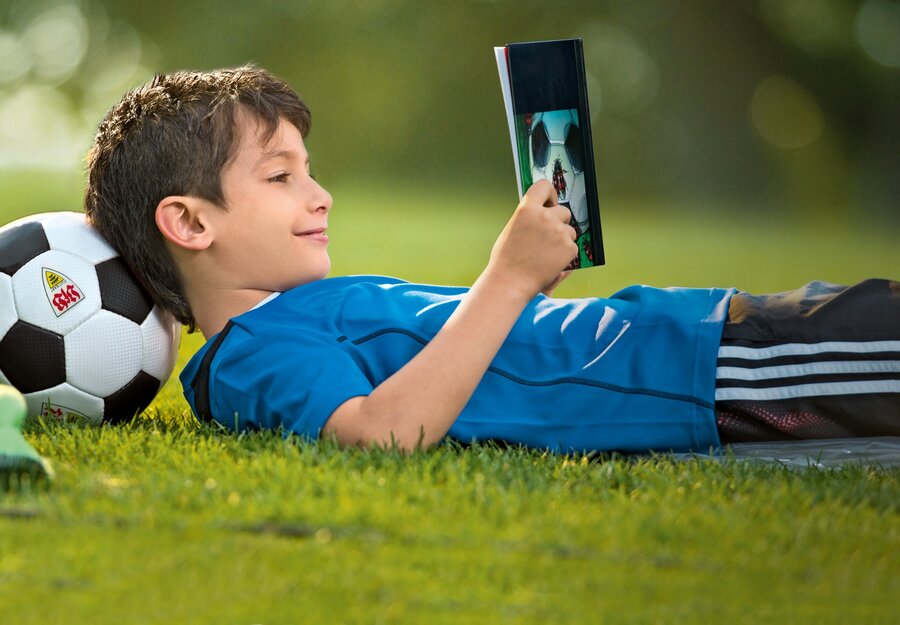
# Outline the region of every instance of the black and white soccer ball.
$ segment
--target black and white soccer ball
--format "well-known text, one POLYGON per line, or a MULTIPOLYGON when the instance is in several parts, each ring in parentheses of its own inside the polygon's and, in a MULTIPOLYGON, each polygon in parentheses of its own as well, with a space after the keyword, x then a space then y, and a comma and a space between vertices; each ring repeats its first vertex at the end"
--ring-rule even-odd
POLYGON ((156 306, 113 248, 87 223, 82 213, 60 212, 25 217, 0 228, 0 383, 11 384, 25 396, 30 416, 92 424, 127 421, 147 407, 173 370, 180 340, 180 327, 174 317, 156 306))

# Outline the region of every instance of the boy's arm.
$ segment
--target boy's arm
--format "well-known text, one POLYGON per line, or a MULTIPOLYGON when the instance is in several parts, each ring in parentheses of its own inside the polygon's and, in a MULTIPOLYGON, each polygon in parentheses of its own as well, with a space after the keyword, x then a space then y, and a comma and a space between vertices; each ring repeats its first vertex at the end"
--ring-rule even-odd
POLYGON ((489 263, 443 327, 419 354, 365 397, 351 398, 336 409, 322 431, 345 445, 394 444, 403 449, 431 446, 442 438, 463 409, 526 304, 539 292, 555 281, 577 252, 574 229, 568 225, 569 210, 556 204, 556 192, 548 181, 540 181, 529 189, 494 245, 489 263))

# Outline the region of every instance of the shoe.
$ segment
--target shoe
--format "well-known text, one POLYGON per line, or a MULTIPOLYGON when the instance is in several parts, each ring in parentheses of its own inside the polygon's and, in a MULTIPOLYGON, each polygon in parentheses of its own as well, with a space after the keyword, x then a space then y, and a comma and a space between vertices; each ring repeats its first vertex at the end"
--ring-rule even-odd
POLYGON ((0 491, 9 490, 14 486, 20 486, 25 482, 36 482, 53 477, 52 467, 24 438, 21 431, 27 411, 25 399, 20 393, 10 386, 0 385, 0 491))

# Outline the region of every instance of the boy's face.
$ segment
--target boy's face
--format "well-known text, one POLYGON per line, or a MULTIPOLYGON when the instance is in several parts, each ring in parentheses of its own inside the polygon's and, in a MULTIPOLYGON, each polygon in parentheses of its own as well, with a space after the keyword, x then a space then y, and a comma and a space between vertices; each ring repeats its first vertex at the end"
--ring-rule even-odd
POLYGON ((260 127, 255 117, 241 110, 238 115, 239 142, 233 158, 222 172, 222 184, 227 210, 220 210, 214 217, 216 224, 214 246, 218 247, 223 273, 236 279, 235 288, 266 291, 283 291, 298 285, 324 278, 331 268, 328 253, 327 219, 333 199, 309 174, 309 157, 299 130, 283 119, 271 140, 263 146, 259 138, 260 127))

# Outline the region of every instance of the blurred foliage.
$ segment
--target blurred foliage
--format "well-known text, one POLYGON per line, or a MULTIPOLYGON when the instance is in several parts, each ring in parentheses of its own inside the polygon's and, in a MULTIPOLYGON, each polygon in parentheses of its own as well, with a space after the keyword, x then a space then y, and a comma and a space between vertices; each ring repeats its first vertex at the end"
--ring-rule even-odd
POLYGON ((326 184, 369 180, 380 189, 408 192, 410 180, 423 180, 514 192, 513 166, 492 47, 514 41, 584 37, 601 196, 652 195, 678 199, 683 206, 693 199, 716 198, 727 204, 819 216, 839 215, 897 224, 900 219, 900 122, 896 111, 900 93, 900 6, 896 0, 641 0, 504 1, 324 0, 319 1, 157 0, 5 0, 0 7, 0 167, 77 167, 101 115, 126 89, 151 78, 154 72, 187 68, 206 69, 253 62, 286 78, 310 104, 315 118, 310 142, 315 168, 326 184))

